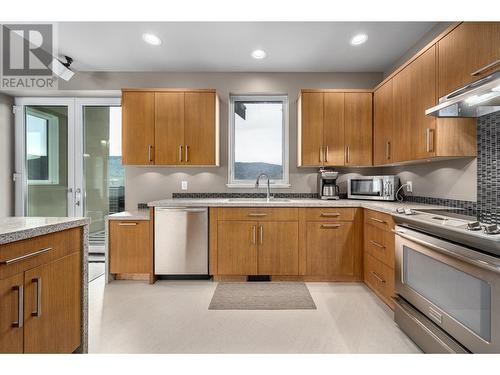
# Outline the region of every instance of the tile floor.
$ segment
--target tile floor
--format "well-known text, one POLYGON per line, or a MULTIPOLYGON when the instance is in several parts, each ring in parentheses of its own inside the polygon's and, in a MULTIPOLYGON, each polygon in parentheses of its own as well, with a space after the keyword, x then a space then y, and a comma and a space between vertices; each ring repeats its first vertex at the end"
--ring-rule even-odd
POLYGON ((100 277, 90 283, 89 353, 419 353, 420 349, 394 324, 392 313, 363 283, 306 283, 317 306, 317 310, 241 311, 219 311, 207 310, 217 283, 209 281, 159 281, 153 285, 135 281, 115 281, 105 286, 104 278, 100 277))

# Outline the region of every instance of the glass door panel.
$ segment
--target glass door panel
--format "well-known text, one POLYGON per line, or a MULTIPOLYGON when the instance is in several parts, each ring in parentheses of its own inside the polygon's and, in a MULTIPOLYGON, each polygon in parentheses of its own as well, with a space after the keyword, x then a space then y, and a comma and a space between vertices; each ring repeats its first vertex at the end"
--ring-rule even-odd
POLYGON ((25 106, 25 157, 26 179, 27 184, 25 214, 29 216, 44 216, 61 217, 68 216, 68 106, 25 106))
MULTIPOLYGON (((85 197, 84 202, 84 216, 91 218, 90 233, 90 243, 92 247, 104 246, 105 217, 110 214, 124 211, 124 169, 121 163, 121 107, 115 106, 84 106, 82 110, 83 118, 84 144, 83 160, 85 197)), ((98 252, 95 248, 94 252, 98 252)))

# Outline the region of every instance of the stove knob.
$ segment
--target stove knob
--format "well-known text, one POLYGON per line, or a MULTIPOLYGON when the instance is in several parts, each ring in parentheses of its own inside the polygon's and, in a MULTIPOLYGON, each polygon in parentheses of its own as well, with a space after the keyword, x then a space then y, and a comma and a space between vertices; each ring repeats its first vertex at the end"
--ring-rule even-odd
POLYGON ((498 233, 499 230, 497 225, 495 224, 491 224, 489 225, 485 225, 484 228, 484 232, 487 234, 494 234, 498 233))

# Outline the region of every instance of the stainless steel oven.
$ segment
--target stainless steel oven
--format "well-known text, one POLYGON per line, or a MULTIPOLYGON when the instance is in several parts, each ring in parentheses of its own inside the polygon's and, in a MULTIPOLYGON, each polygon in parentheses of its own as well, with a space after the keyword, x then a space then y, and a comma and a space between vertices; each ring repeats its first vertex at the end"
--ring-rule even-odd
POLYGON ((395 247, 396 254, 395 282, 397 296, 396 301, 395 320, 400 326, 425 352, 451 352, 500 353, 500 259, 496 257, 402 226, 396 226, 395 247))
POLYGON ((348 179, 347 191, 349 199, 362 199, 377 200, 394 201, 396 198, 396 190, 399 186, 399 178, 395 176, 386 175, 388 176, 362 176, 348 179))

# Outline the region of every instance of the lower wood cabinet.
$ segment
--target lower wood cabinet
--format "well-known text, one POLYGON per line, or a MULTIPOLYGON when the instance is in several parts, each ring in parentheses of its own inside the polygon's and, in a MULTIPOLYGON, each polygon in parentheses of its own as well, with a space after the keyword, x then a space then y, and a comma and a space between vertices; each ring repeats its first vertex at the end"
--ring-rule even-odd
POLYGON ((218 244, 217 251, 218 273, 224 275, 257 275, 257 223, 249 221, 219 221, 217 231, 218 244))
POLYGON ((82 301, 81 296, 82 281, 81 274, 81 228, 72 229, 0 246, 0 353, 73 353, 81 344, 82 301), (24 259, 9 263, 3 263, 12 258, 14 253, 18 256, 28 256, 24 259))
POLYGON ((150 220, 139 220, 135 221, 129 220, 110 220, 109 225, 109 244, 110 266, 110 272, 114 274, 139 274, 150 275, 153 271, 153 263, 151 247, 150 220))
POLYGON ((298 275, 298 222, 288 221, 282 222, 265 222, 259 223, 258 234, 258 273, 265 275, 298 275))

